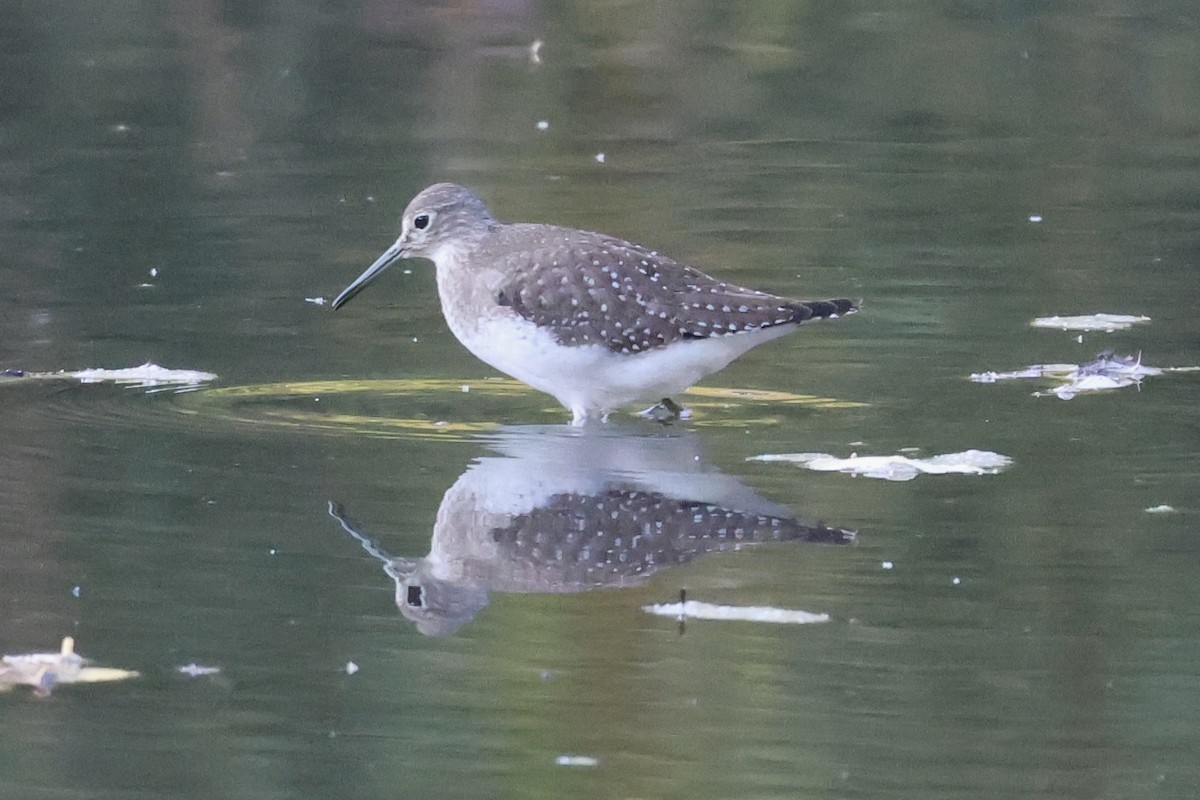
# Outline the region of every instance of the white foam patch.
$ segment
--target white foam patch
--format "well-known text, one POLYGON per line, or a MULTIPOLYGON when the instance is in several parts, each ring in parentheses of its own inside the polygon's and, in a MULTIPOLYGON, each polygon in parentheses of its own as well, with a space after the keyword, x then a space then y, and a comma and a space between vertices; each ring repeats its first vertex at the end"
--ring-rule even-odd
POLYGON ((7 370, 0 374, 0 381, 50 380, 77 380, 84 384, 109 383, 145 388, 150 393, 165 391, 185 392, 195 390, 219 377, 215 374, 198 370, 168 369, 149 362, 138 367, 115 369, 93 368, 71 371, 62 370, 50 372, 25 372, 21 370, 7 370))
POLYGON ((112 383, 143 388, 181 388, 195 387, 215 380, 218 376, 212 373, 195 370, 165 368, 148 362, 137 367, 118 369, 93 368, 64 373, 56 373, 33 375, 29 377, 48 377, 63 376, 76 379, 85 384, 98 383, 112 383))
POLYGON ((780 624, 807 624, 828 622, 830 618, 828 614, 778 608, 769 606, 740 606, 718 605, 690 600, 682 603, 655 604, 641 607, 643 611, 656 615, 680 619, 697 619, 727 621, 745 621, 780 624))
POLYGON ((835 471, 859 476, 896 481, 909 481, 921 474, 944 474, 993 475, 1005 469, 1013 463, 1012 459, 999 453, 972 449, 960 452, 939 455, 928 458, 914 458, 902 455, 876 456, 859 456, 855 454, 847 459, 824 453, 767 454, 750 457, 747 461, 782 462, 792 463, 816 471, 835 471))
POLYGON ((1097 313, 1088 315, 1039 317, 1031 322, 1032 327, 1063 330, 1096 331, 1111 332, 1127 329, 1136 324, 1147 323, 1151 321, 1151 317, 1139 315, 1097 313))
POLYGON ((1086 364, 1037 364, 1017 371, 972 373, 969 377, 971 381, 979 383, 991 383, 1007 380, 1037 378, 1047 378, 1060 382, 1045 392, 1034 392, 1034 396, 1052 395, 1065 400, 1071 399, 1078 395, 1122 388, 1140 384, 1144 378, 1172 372, 1186 372, 1199 371, 1200 367, 1184 367, 1162 368, 1142 364, 1141 356, 1119 356, 1105 353, 1086 364))
POLYGON ((217 667, 202 665, 195 662, 189 664, 177 667, 176 671, 190 677, 197 677, 217 675, 221 673, 221 669, 217 667))

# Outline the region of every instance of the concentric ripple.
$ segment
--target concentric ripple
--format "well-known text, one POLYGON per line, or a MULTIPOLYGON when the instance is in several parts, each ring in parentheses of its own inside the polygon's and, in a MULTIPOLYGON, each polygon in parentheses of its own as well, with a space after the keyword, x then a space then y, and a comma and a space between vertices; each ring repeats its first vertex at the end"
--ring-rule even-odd
MULTIPOLYGON (((146 429, 192 429, 196 418, 261 429, 277 429, 325 435, 348 435, 387 438, 465 438, 515 419, 531 424, 565 423, 569 415, 549 398, 516 381, 498 378, 468 381, 448 379, 355 380, 287 382, 229 386, 208 385, 177 394, 149 394, 145 389, 107 385, 81 385, 74 382, 26 384, 20 380, 6 381, 5 392, 23 398, 29 412, 61 421, 125 426, 146 429)), ((715 427, 777 424, 780 406, 805 406, 817 409, 856 408, 863 404, 829 398, 772 391, 702 387, 687 392, 682 398, 693 414, 687 425, 715 427)))

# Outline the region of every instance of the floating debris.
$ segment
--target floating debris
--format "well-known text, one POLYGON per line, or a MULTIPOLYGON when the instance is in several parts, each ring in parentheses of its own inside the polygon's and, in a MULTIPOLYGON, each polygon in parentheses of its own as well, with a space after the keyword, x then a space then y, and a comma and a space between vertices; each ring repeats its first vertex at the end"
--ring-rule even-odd
POLYGON ((138 367, 118 369, 103 369, 99 368, 71 371, 41 372, 26 372, 22 370, 6 370, 2 377, 17 378, 24 380, 54 380, 73 379, 85 384, 100 383, 111 383, 149 389, 153 392, 171 389, 177 392, 190 391, 216 379, 217 375, 202 371, 169 369, 148 362, 138 367))
POLYGON ((577 755, 568 755, 564 754, 557 757, 555 761, 556 765, 563 766, 586 767, 593 767, 597 766, 599 762, 597 758, 589 756, 577 755))
POLYGON ((859 456, 855 454, 846 459, 823 453, 768 454, 750 457, 746 461, 780 461, 794 463, 814 471, 835 471, 866 477, 897 481, 911 480, 920 474, 950 474, 989 475, 998 473, 1012 464, 1012 459, 999 453, 972 449, 966 451, 939 455, 924 459, 912 458, 903 455, 881 456, 859 456))
POLYGON ((360 667, 355 662, 351 661, 347 661, 345 665, 344 669, 347 675, 354 675, 359 671, 360 667))
POLYGON ((1200 367, 1185 367, 1161 368, 1143 365, 1140 352, 1137 356, 1118 356, 1110 351, 1099 353, 1095 360, 1086 364, 1038 364, 1014 372, 992 372, 974 373, 969 376, 971 381, 979 383, 992 383, 1003 380, 1034 378, 1050 378, 1062 382, 1045 392, 1033 392, 1034 397, 1052 395, 1068 401, 1080 394, 1110 390, 1140 384, 1145 377, 1162 375, 1169 372, 1186 372, 1199 371, 1200 367))
POLYGON ((890 561, 882 561, 881 564, 881 568, 885 571, 894 569, 894 562, 890 561))
POLYGON ((1145 513, 1160 514, 1174 513, 1178 510, 1172 506, 1167 504, 1161 504, 1144 509, 1145 513))
POLYGON ((64 638, 59 652, 6 655, 0 661, 0 692, 6 692, 18 685, 28 685, 34 688, 35 694, 42 697, 48 696, 58 684, 102 682, 122 680, 139 676, 139 672, 119 669, 87 666, 90 662, 74 652, 74 639, 68 636, 64 638))
POLYGON ((537 130, 542 131, 546 131, 550 128, 550 124, 548 120, 541 120, 536 123, 537 130))
POLYGON ((530 63, 534 65, 540 65, 543 63, 541 53, 544 46, 544 41, 540 39, 535 39, 528 48, 530 63))
POLYGON ((68 376, 87 384, 105 382, 147 388, 166 386, 196 386, 216 379, 217 375, 202 371, 169 369, 148 362, 138 367, 119 369, 87 369, 68 373, 68 376))
POLYGON ((201 665, 194 662, 176 668, 177 672, 192 677, 198 677, 215 675, 221 673, 221 668, 201 665))
POLYGON ((689 618, 709 620, 732 621, 745 621, 780 624, 807 624, 828 622, 830 618, 828 614, 786 609, 769 606, 740 606, 718 605, 690 600, 682 602, 649 605, 641 607, 643 611, 656 615, 670 617, 682 620, 689 618))
POLYGON ((1065 330, 1096 331, 1111 332, 1127 329, 1136 324, 1147 323, 1151 321, 1149 316, 1100 313, 1090 315, 1038 317, 1032 321, 1031 327, 1065 330))
POLYGON ((315 297, 305 297, 304 300, 305 302, 320 306, 326 305, 328 301, 325 297, 321 296, 317 296, 315 297))

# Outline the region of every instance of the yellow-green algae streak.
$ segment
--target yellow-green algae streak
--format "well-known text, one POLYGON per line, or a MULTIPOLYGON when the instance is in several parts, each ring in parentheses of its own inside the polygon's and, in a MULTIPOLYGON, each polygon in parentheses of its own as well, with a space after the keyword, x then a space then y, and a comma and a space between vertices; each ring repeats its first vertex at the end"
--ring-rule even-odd
MULTIPOLYGON (((526 398, 537 401, 550 399, 515 380, 497 378, 480 380, 424 379, 311 381, 206 388, 174 399, 179 411, 244 424, 339 434, 346 433, 382 438, 457 438, 491 430, 505 422, 513 422, 512 413, 492 414, 479 398, 526 398), (397 417, 339 411, 337 399, 355 395, 370 396, 372 400, 401 413, 397 417), (463 394, 462 407, 480 415, 483 419, 465 420, 422 415, 422 409, 432 406, 429 400, 437 399, 443 414, 445 398, 463 394)), ((830 409, 859 408, 865 404, 832 398, 771 391, 698 386, 685 393, 685 403, 694 413, 688 424, 729 427, 778 423, 770 409, 782 405, 830 409)), ((556 405, 540 404, 536 419, 524 418, 522 422, 550 422, 567 419, 567 413, 556 405)))

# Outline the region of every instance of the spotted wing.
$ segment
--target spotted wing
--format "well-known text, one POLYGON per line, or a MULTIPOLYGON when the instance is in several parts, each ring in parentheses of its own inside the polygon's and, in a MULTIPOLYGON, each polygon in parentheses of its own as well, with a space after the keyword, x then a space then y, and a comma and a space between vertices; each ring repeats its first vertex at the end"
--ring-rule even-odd
POLYGON ((720 281, 641 246, 605 235, 547 226, 510 225, 490 247, 499 268, 512 276, 498 291, 497 302, 552 333, 565 346, 600 344, 617 353, 641 352, 683 340, 740 334, 778 325, 799 323, 814 317, 831 317, 857 310, 850 300, 810 301, 791 300, 720 281))

